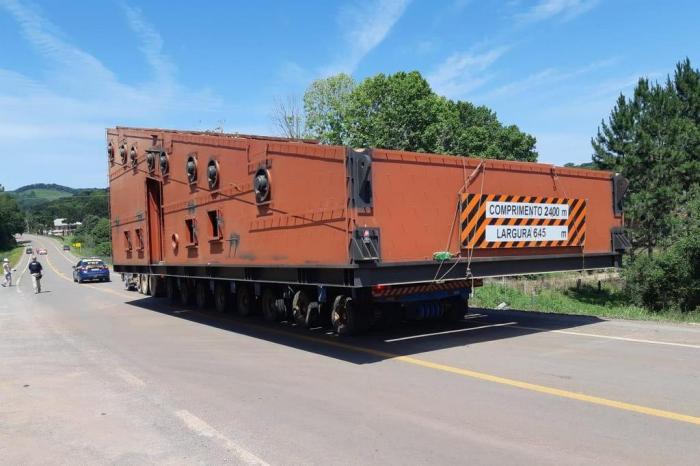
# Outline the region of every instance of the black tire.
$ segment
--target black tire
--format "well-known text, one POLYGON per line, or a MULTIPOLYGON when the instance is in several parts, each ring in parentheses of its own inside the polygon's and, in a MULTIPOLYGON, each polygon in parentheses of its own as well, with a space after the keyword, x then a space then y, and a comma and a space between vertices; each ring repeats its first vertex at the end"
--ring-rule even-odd
POLYGON ((352 298, 340 295, 335 298, 331 315, 331 322, 336 333, 347 336, 356 334, 360 328, 358 324, 358 313, 353 304, 352 298))
POLYGON ((467 310, 466 300, 461 297, 455 297, 453 298, 447 299, 442 302, 443 310, 443 320, 448 323, 453 324, 462 321, 467 310))
POLYGON ((174 304, 178 302, 179 298, 179 294, 178 287, 176 279, 172 277, 167 277, 165 284, 165 290, 166 296, 170 303, 174 304))
POLYGON ((306 291, 304 290, 298 290, 293 297, 292 308, 292 315, 295 322, 298 325, 306 327, 310 327, 312 323, 310 318, 309 309, 310 300, 306 291))
POLYGON ((277 295, 274 288, 270 287, 263 288, 261 299, 261 307, 262 311, 263 319, 268 322, 275 322, 279 320, 279 315, 278 310, 276 305, 277 295))
MULTIPOLYGON (((164 284, 164 280, 162 277, 151 275, 149 278, 150 283, 149 286, 151 291, 151 295, 155 297, 163 297, 165 293, 164 284)), ((109 281, 108 277, 105 281, 109 281)))
POLYGON ((229 286, 228 282, 217 281, 215 284, 213 301, 216 311, 222 313, 228 311, 231 303, 231 295, 229 286))
POLYGON ((203 310, 209 308, 212 303, 212 296, 209 287, 209 282, 201 280, 197 282, 195 292, 195 300, 197 309, 203 310))
POLYGON ((192 304, 194 297, 194 292, 192 284, 187 280, 184 279, 180 281, 178 288, 179 290, 179 300, 180 304, 184 305, 188 305, 192 304))
POLYGON ((237 288, 236 299, 237 307, 237 311, 238 315, 243 317, 247 317, 253 314, 255 306, 255 298, 252 292, 250 287, 247 285, 239 285, 237 288))

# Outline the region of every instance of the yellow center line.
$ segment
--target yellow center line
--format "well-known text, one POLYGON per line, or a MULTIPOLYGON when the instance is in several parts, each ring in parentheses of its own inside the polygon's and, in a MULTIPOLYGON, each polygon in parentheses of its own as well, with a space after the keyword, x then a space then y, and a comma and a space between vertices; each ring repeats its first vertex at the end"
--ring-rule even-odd
MULTIPOLYGON (((98 287, 93 285, 87 284, 83 284, 84 287, 88 287, 99 291, 108 293, 124 298, 131 298, 131 296, 126 295, 108 288, 98 287)), ((47 254, 46 259, 47 263, 52 270, 61 278, 69 282, 73 282, 72 277, 69 277, 59 270, 51 261, 47 254)), ((44 245, 43 241, 41 244, 44 245)))
MULTIPOLYGON (((290 337, 301 340, 361 353, 372 355, 421 367, 497 384, 582 402, 659 418, 692 424, 700 426, 700 417, 696 416, 629 403, 586 394, 508 378, 458 367, 432 362, 424 359, 396 354, 374 349, 307 335, 303 335, 291 332, 248 323, 239 323, 243 326, 290 337)), ((68 281, 73 281, 57 269, 47 257, 48 264, 58 275, 68 281)), ((122 297, 127 295, 105 288, 91 287, 99 291, 106 292, 122 297)))

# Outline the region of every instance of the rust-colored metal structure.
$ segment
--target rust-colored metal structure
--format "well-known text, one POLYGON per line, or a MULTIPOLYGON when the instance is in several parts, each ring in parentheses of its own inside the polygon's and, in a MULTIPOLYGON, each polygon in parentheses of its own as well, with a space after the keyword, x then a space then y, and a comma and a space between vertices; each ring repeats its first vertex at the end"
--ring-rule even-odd
POLYGON ((222 311, 234 300, 240 314, 249 314, 259 305, 269 321, 291 313, 299 323, 311 324, 328 309, 335 328, 342 333, 359 330, 370 321, 400 309, 405 317, 460 316, 467 291, 479 277, 610 267, 617 265, 627 244, 621 229, 625 180, 608 172, 556 167, 550 165, 373 149, 355 149, 280 138, 214 133, 116 127, 107 131, 114 268, 130 280, 137 279, 141 290, 207 305, 210 299, 222 311), (357 304, 385 303, 392 312, 366 311, 376 307, 357 304))

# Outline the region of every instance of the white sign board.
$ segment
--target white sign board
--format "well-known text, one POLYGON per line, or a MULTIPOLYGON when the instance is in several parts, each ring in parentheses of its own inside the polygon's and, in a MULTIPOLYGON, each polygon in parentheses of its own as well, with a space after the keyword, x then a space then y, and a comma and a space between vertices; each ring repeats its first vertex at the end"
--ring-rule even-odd
POLYGON ((513 202, 491 201, 487 203, 485 212, 487 218, 520 219, 568 219, 569 215, 569 204, 563 204, 535 203, 513 202))
POLYGON ((563 241, 568 239, 568 226, 532 226, 515 225, 511 226, 499 225, 487 225, 485 233, 485 241, 490 242, 550 241, 563 241))

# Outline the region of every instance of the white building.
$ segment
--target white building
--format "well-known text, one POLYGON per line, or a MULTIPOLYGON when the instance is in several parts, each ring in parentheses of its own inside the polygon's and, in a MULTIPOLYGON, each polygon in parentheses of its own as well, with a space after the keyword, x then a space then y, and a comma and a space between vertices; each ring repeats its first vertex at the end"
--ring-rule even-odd
POLYGON ((75 231, 83 223, 79 222, 71 223, 66 223, 64 218, 58 218, 53 221, 54 227, 50 234, 57 236, 65 236, 70 234, 75 231))

